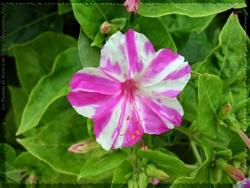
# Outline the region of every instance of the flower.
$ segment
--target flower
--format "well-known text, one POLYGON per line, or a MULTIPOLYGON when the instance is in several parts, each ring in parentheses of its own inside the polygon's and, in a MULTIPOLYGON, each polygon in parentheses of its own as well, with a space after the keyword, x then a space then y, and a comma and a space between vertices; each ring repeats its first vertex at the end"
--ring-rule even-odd
POLYGON ((119 31, 112 35, 103 47, 101 51, 100 67, 96 68, 86 67, 74 74, 70 84, 71 91, 68 95, 68 100, 78 113, 86 117, 93 119, 94 125, 94 133, 96 137, 96 141, 101 144, 104 149, 108 150, 112 148, 130 147, 138 142, 144 133, 158 135, 164 133, 181 124, 183 113, 183 109, 176 98, 187 83, 190 78, 191 68, 181 55, 173 52, 169 49, 162 49, 156 52, 150 42, 145 36, 130 29, 127 33, 123 34, 119 31))
POLYGON ((235 188, 250 188, 250 178, 247 178, 242 181, 238 182, 237 183, 237 184, 232 187, 235 188))
POLYGON ((138 11, 140 1, 138 0, 126 0, 123 5, 124 5, 124 6, 128 13, 129 12, 137 12, 137 9, 138 11))

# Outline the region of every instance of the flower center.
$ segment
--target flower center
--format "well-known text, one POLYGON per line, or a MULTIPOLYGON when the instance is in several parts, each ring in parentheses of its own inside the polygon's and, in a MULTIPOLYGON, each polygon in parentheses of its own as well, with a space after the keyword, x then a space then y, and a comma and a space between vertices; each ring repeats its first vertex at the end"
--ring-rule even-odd
POLYGON ((122 83, 122 91, 124 95, 126 95, 129 99, 133 99, 134 93, 137 89, 135 81, 131 79, 129 79, 122 83))

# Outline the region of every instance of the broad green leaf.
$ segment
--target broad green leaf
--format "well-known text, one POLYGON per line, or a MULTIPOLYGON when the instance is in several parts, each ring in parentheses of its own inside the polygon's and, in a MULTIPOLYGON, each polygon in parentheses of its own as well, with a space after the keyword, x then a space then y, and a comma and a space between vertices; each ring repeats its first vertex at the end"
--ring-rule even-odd
POLYGON ((58 3, 58 14, 60 15, 68 13, 72 11, 72 7, 70 3, 58 3))
POLYGON ((11 102, 15 118, 16 126, 18 127, 20 125, 21 119, 23 112, 25 106, 28 100, 28 98, 26 94, 23 90, 22 88, 18 88, 13 86, 9 86, 9 88, 11 96, 11 102))
POLYGON ((25 92, 29 94, 32 89, 37 83, 42 76, 50 72, 57 54, 68 48, 77 45, 76 40, 69 36, 63 34, 50 32, 45 32, 35 38, 34 39, 23 44, 13 46, 10 50, 14 50, 14 54, 15 56, 18 76, 22 86, 25 92))
POLYGON ((197 129, 203 134, 209 136, 213 138, 216 136, 217 128, 217 114, 218 110, 221 105, 223 86, 222 81, 216 76, 208 74, 202 74, 198 79, 198 96, 197 117, 197 124, 196 129, 197 129))
POLYGON ((214 74, 219 76, 223 81, 224 87, 225 99, 224 103, 229 102, 231 103, 233 108, 233 113, 237 114, 238 120, 242 122, 242 128, 246 129, 245 116, 245 103, 246 91, 245 82, 246 78, 245 74, 246 70, 246 55, 245 51, 246 45, 246 34, 239 22, 238 18, 236 14, 232 13, 228 19, 221 32, 219 38, 219 44, 204 61, 198 64, 197 65, 196 71, 201 72, 206 72, 214 74))
POLYGON ((154 3, 152 6, 152 3, 142 3, 138 13, 142 16, 149 17, 158 17, 171 14, 176 14, 183 15, 191 17, 202 17, 216 14, 233 8, 235 9, 247 7, 243 0, 241 3, 232 3, 216 1, 215 3, 210 3, 212 2, 205 3, 204 1, 200 0, 198 4, 198 2, 192 2, 184 0, 184 2, 171 2, 173 1, 166 3, 154 3))
POLYGON ((47 75, 42 78, 32 91, 29 97, 28 103, 26 105, 23 114, 20 127, 17 132, 17 135, 21 134, 37 126, 42 116, 45 112, 49 106, 51 104, 57 99, 64 96, 68 93, 68 85, 73 74, 75 72, 80 69, 80 63, 77 50, 76 48, 71 48, 66 50, 59 55, 57 57, 54 64, 53 70, 47 75))
MULTIPOLYGON (((50 184, 57 183, 55 184, 62 183, 73 183, 76 181, 76 177, 75 176, 65 175, 57 172, 52 169, 49 166, 33 156, 29 153, 27 152, 23 152, 17 157, 14 164, 15 168, 20 169, 25 169, 25 171, 27 174, 28 175, 32 175, 37 177, 37 183, 43 183, 50 184)), ((29 178, 27 177, 26 177, 27 179, 29 178)))
POLYGON ((165 171, 169 176, 169 181, 172 182, 177 178, 181 176, 186 176, 190 174, 192 170, 185 165, 179 158, 171 154, 167 154, 160 151, 150 151, 152 150, 145 151, 139 150, 138 153, 139 156, 144 158, 148 159, 149 162, 153 163, 161 169, 165 171))
POLYGON ((22 139, 18 139, 18 142, 26 148, 28 152, 37 158, 49 165, 50 167, 58 172, 65 174, 77 176, 86 160, 89 156, 85 155, 76 154, 68 152, 68 148, 72 145, 84 139, 84 135, 86 135, 86 130, 85 123, 82 117, 76 114, 76 113, 73 109, 69 108, 61 112, 59 119, 55 116, 55 120, 46 125, 42 127, 37 135, 27 138, 22 139))
MULTIPOLYGON (((18 43, 22 43, 32 39, 33 38, 43 32, 48 31, 63 32, 63 18, 58 15, 54 9, 56 9, 57 4, 40 4, 42 5, 27 3, 19 3, 13 4, 9 3, 9 4, 6 3, 3 8, 5 15, 4 19, 5 31, 6 34, 4 38, 5 49, 8 50, 12 46, 18 43)), ((8 55, 13 55, 11 51, 7 51, 8 55)))
POLYGON ((127 176, 129 173, 133 171, 133 170, 130 164, 126 161, 124 161, 119 167, 115 169, 112 181, 112 185, 111 188, 116 188, 120 187, 127 182, 128 177, 127 176))
POLYGON ((106 173, 109 173, 113 171, 118 167, 126 160, 127 156, 124 152, 118 151, 113 153, 105 155, 105 156, 97 160, 92 160, 92 161, 85 164, 82 168, 78 177, 78 179, 85 178, 98 177, 102 178, 103 175, 104 177, 106 173))
POLYGON ((210 175, 209 170, 210 172, 211 156, 213 151, 212 150, 211 146, 205 143, 203 143, 202 146, 203 149, 205 154, 205 161, 194 170, 190 175, 191 176, 183 176, 178 177, 170 187, 171 188, 186 188, 192 187, 199 188, 201 184, 205 187, 210 188, 210 175), (208 183, 207 187, 206 184, 206 183, 208 183))
POLYGON ((190 80, 181 93, 179 97, 179 98, 184 110, 184 119, 185 119, 191 122, 196 119, 197 107, 198 102, 197 99, 197 85, 194 80, 190 80))
POLYGON ((193 31, 200 32, 206 29, 206 28, 211 22, 214 19, 215 15, 212 15, 204 17, 200 17, 194 18, 186 16, 175 14, 171 15, 164 16, 159 18, 166 27, 169 32, 172 33, 176 32, 180 32, 184 33, 185 32, 189 32, 193 31))
POLYGON ((17 169, 14 167, 14 163, 16 158, 16 153, 14 149, 9 145, 0 143, 0 182, 1 184, 8 183, 18 183, 20 182, 20 178, 22 171, 17 169), (6 180, 3 182, 2 181, 2 180, 6 180))
POLYGON ((176 52, 177 50, 174 42, 166 27, 160 22, 162 21, 156 18, 144 18, 142 17, 141 19, 140 17, 136 23, 138 23, 140 28, 140 31, 144 33, 153 44, 156 49, 166 48, 170 48, 174 51, 176 52), (159 37, 160 36, 162 37, 159 37))
POLYGON ((98 32, 101 24, 105 21, 109 21, 115 18, 122 17, 128 17, 129 14, 126 12, 122 4, 100 4, 96 3, 90 4, 85 4, 78 0, 71 0, 73 11, 76 19, 79 23, 84 32, 85 32, 86 36, 93 40, 98 32))
POLYGON ((100 50, 98 50, 98 48, 90 46, 90 38, 89 40, 81 29, 78 41, 78 50, 81 63, 81 66, 84 67, 97 67, 99 66, 100 56, 100 50))

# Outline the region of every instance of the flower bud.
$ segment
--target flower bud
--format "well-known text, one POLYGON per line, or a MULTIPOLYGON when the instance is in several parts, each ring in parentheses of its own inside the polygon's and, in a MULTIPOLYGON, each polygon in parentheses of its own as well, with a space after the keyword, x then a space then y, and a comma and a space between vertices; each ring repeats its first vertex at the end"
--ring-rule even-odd
POLYGON ((160 184, 160 180, 156 178, 151 177, 150 179, 150 183, 153 185, 157 185, 160 184))
POLYGON ((239 135, 243 141, 249 149, 250 151, 250 140, 246 134, 240 129, 239 128, 238 133, 239 135))
POLYGON ((227 118, 230 113, 231 113, 232 109, 232 107, 230 103, 226 103, 228 104, 225 104, 219 112, 219 116, 222 120, 223 119, 227 118))
POLYGON ((68 151, 74 153, 86 153, 90 151, 91 150, 98 148, 99 146, 96 142, 87 140, 71 145, 68 150, 68 151))
POLYGON ((149 148, 145 145, 143 145, 140 149, 144 151, 147 151, 148 149, 149 148))
POLYGON ((243 181, 245 179, 245 175, 244 174, 241 170, 230 165, 227 165, 225 169, 225 170, 231 178, 238 182, 239 181, 243 181))
POLYGON ((38 180, 38 177, 34 175, 29 175, 28 180, 27 178, 27 183, 32 184, 36 184, 38 180))
POLYGON ((250 179, 248 178, 246 179, 245 179, 242 181, 237 183, 237 184, 232 187, 235 188, 250 188, 250 179))
POLYGON ((104 34, 108 34, 111 30, 111 24, 107 21, 105 21, 101 24, 100 29, 100 33, 104 35, 104 34))
POLYGON ((137 12, 139 7, 140 0, 126 0, 123 5, 124 5, 124 6, 128 13, 129 12, 137 12))
POLYGON ((160 180, 164 180, 162 181, 169 179, 169 176, 162 170, 157 168, 153 165, 152 164, 148 164, 146 168, 146 172, 149 177, 153 177, 158 179, 160 180))

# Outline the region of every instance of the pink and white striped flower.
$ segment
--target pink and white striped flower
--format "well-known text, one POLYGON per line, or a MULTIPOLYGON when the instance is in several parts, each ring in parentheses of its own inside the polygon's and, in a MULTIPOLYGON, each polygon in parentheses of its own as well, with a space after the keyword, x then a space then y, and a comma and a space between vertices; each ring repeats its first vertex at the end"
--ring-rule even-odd
POLYGON ((153 46, 145 36, 130 29, 127 33, 123 34, 121 32, 117 32, 111 36, 101 50, 101 55, 100 66, 97 68, 84 68, 74 75, 70 84, 71 91, 68 95, 68 100, 78 113, 86 117, 94 119, 94 132, 97 142, 101 144, 104 149, 108 150, 112 148, 130 147, 138 142, 144 133, 158 135, 168 131, 177 126, 181 125, 183 110, 181 106, 176 98, 187 83, 190 78, 190 74, 191 70, 188 62, 184 61, 184 57, 167 49, 162 49, 156 52, 153 46))

